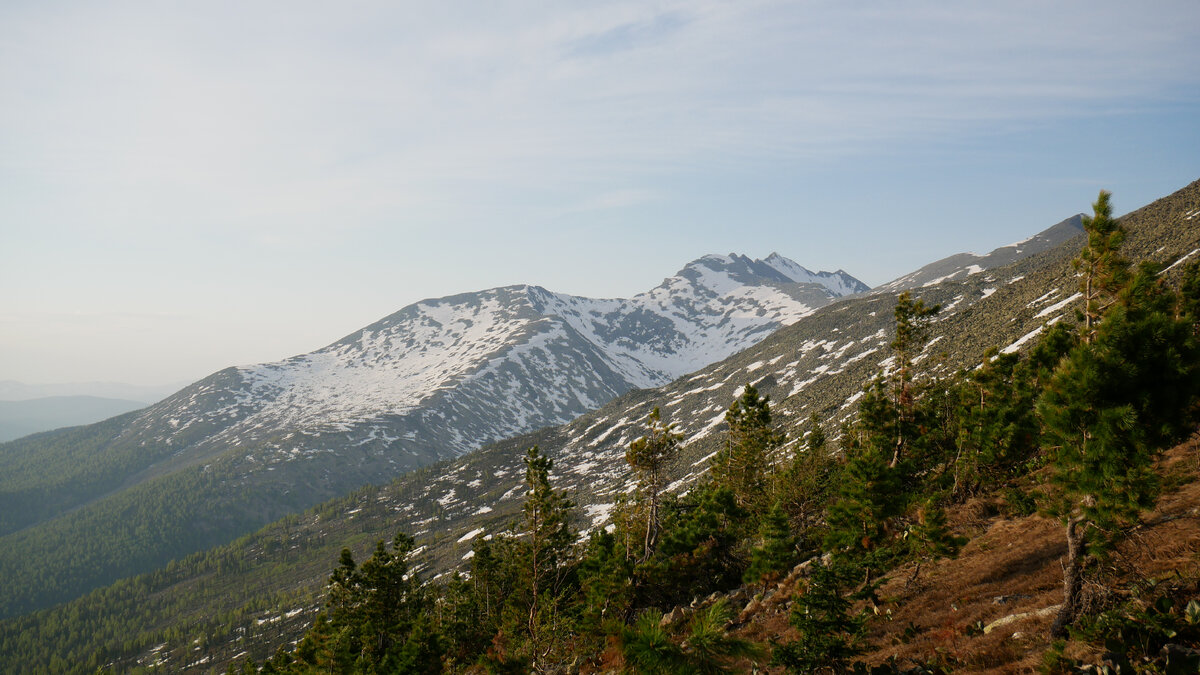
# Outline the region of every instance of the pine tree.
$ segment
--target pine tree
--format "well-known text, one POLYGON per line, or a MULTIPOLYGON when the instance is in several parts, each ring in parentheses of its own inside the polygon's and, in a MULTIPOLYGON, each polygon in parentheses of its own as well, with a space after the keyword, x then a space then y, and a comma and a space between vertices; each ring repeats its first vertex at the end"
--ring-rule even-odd
POLYGON ((662 624, 662 613, 651 611, 642 614, 633 626, 621 630, 622 648, 627 672, 642 675, 713 675, 733 672, 733 661, 738 658, 759 656, 762 651, 749 641, 729 636, 724 629, 732 617, 732 613, 726 602, 722 599, 699 611, 693 616, 687 637, 682 644, 676 644, 662 624))
POLYGON ((850 601, 842 595, 842 590, 850 581, 852 572, 835 567, 830 569, 819 561, 814 563, 804 591, 795 598, 790 615, 790 623, 800 631, 800 639, 777 647, 771 662, 785 667, 789 673, 845 672, 848 661, 861 651, 860 643, 864 623, 861 617, 850 615, 850 601))
POLYGON ((764 583, 770 579, 778 577, 779 573, 790 569, 797 561, 796 538, 790 530, 787 517, 780 504, 776 502, 761 521, 759 535, 760 545, 751 551, 750 563, 742 578, 745 583, 764 583))
POLYGON ((923 562, 940 558, 956 556, 963 545, 967 542, 967 538, 954 535, 949 527, 945 511, 931 498, 919 509, 916 521, 910 528, 907 534, 907 541, 911 555, 918 561, 909 583, 916 580, 923 562))
MULTIPOLYGON (((1055 369, 1037 407, 1051 445, 1053 481, 1061 490, 1062 502, 1059 509, 1065 521, 1068 556, 1064 577, 1064 602, 1051 633, 1061 636, 1076 617, 1084 569, 1089 559, 1113 544, 1142 511, 1154 504, 1159 487, 1151 465, 1157 452, 1194 428, 1196 395, 1200 394, 1200 355, 1191 323, 1178 314, 1179 297, 1166 289, 1152 264, 1141 266, 1096 323, 1084 324, 1089 331, 1055 369)), ((1106 259, 1114 270, 1115 251, 1103 249, 1080 256, 1086 264, 1106 259)), ((1097 206, 1097 220, 1107 199, 1104 192, 1097 206)), ((1107 247, 1114 239, 1112 232, 1099 243, 1107 247)), ((1096 280, 1112 276, 1097 272, 1096 280)), ((1093 279, 1092 288, 1105 286, 1093 279)))
POLYGON ((303 666, 314 666, 326 672, 388 672, 441 673, 441 641, 423 611, 431 598, 427 588, 410 568, 407 560, 414 547, 413 539, 399 533, 389 551, 380 540, 371 557, 358 567, 349 549, 344 549, 328 586, 328 615, 322 615, 297 646, 295 670, 303 670, 303 666))
POLYGON ((955 449, 953 494, 961 498, 966 497, 985 485, 990 485, 1017 472, 1038 448, 1038 430, 1036 417, 1033 413, 1034 390, 1029 381, 1029 369, 1022 363, 1019 354, 1002 354, 993 349, 987 353, 982 366, 957 378, 952 396, 954 400, 955 449))
POLYGON ((717 485, 727 487, 732 490, 740 506, 749 510, 754 517, 764 513, 767 502, 767 489, 766 471, 770 460, 784 441, 784 436, 773 427, 768 396, 759 396, 757 389, 747 383, 742 394, 730 407, 725 416, 725 420, 729 428, 726 445, 713 459, 712 478, 717 485))
POLYGON ((664 501, 663 535, 656 556, 638 568, 640 590, 647 603, 662 606, 686 602, 697 595, 730 588, 740 582, 745 564, 740 548, 749 514, 739 506, 731 489, 709 483, 698 486, 682 497, 664 501))
POLYGON ((758 657, 762 651, 750 641, 729 636, 724 628, 733 618, 733 612, 724 599, 720 599, 694 615, 687 638, 682 645, 686 666, 680 673, 704 675, 713 675, 734 672, 732 662, 736 659, 746 657, 758 657))
MULTIPOLYGON (((842 472, 835 498, 828 508, 828 532, 825 539, 825 547, 843 560, 862 561, 868 585, 873 574, 881 569, 899 532, 896 521, 905 511, 907 499, 900 473, 890 465, 886 449, 869 443, 848 449, 849 458, 842 472)), ((869 398, 864 396, 864 403, 870 404, 869 398)))
POLYGON ((540 670, 552 647, 545 630, 557 617, 556 597, 566 572, 563 566, 575 537, 569 525, 570 510, 574 504, 561 492, 556 492, 551 486, 549 478, 552 460, 540 454, 538 447, 533 445, 525 455, 527 496, 525 500, 523 530, 527 552, 526 577, 529 589, 529 607, 527 621, 528 636, 535 668, 540 670))
POLYGON ((1200 262, 1192 262, 1185 267, 1182 276, 1179 292, 1179 300, 1176 311, 1176 316, 1182 321, 1189 323, 1192 327, 1193 335, 1200 335, 1200 262))
POLYGON ((1094 212, 1092 216, 1084 216, 1081 222, 1087 236, 1087 244, 1073 263, 1081 278, 1080 287, 1085 304, 1083 315, 1084 328, 1082 341, 1089 342, 1093 339, 1095 328, 1105 310, 1115 302, 1118 291, 1127 282, 1129 262, 1120 255, 1119 249, 1126 236, 1123 227, 1111 217, 1110 193, 1102 190, 1093 206, 1094 212))
POLYGON ((916 358, 928 340, 929 325, 940 310, 940 305, 928 306, 920 299, 913 300, 910 292, 905 291, 898 298, 894 313, 896 333, 891 345, 895 359, 894 369, 891 374, 893 402, 897 413, 894 434, 894 449, 890 465, 895 467, 903 456, 908 445, 917 434, 914 423, 916 402, 913 367, 916 358))
POLYGON ((621 642, 627 672, 643 675, 670 675, 686 672, 687 664, 682 649, 672 641, 669 634, 661 624, 662 616, 661 612, 647 611, 640 616, 633 626, 623 628, 621 632, 621 642))
POLYGON ((777 475, 773 492, 793 525, 802 536, 818 522, 831 493, 837 464, 828 449, 826 437, 815 411, 808 421, 804 447, 796 450, 789 465, 777 475))
POLYGON ((660 527, 660 495, 666 484, 666 470, 678 453, 683 435, 674 431, 674 424, 663 423, 659 407, 655 407, 647 418, 648 434, 633 441, 625 455, 626 462, 637 472, 642 499, 646 508, 646 524, 641 561, 649 559, 657 545, 660 527))
POLYGON ((580 559, 578 568, 579 588, 578 602, 581 629, 594 636, 613 635, 618 626, 623 626, 633 606, 637 589, 633 582, 635 575, 635 564, 618 535, 603 529, 597 529, 590 532, 586 547, 580 559))

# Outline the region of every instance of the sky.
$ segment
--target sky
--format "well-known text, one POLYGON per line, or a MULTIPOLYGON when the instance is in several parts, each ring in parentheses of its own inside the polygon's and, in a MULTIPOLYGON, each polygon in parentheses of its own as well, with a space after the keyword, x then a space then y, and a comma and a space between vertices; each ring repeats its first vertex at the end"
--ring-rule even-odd
POLYGON ((646 290, 703 254, 736 252, 760 258, 776 251, 813 270, 844 270, 873 286, 959 251, 987 252, 1089 209, 1100 189, 1112 190, 1116 213, 1127 212, 1200 179, 1200 2, 781 2, 750 0, 530 2, 46 2, 6 0, 0 14, 0 378, 34 383, 112 381, 140 384, 186 383, 228 366, 270 361, 317 349, 417 300, 523 282, 590 297, 627 297, 646 290))

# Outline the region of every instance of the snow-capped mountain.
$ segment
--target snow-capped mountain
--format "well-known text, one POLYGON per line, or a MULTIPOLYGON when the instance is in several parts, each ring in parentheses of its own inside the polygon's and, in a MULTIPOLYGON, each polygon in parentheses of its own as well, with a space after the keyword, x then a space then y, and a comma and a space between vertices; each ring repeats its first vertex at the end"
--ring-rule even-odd
POLYGON ((775 253, 763 261, 734 254, 704 256, 655 288, 629 299, 592 299, 556 293, 537 286, 511 286, 415 303, 322 349, 279 362, 228 369, 187 388, 139 415, 128 431, 144 441, 182 447, 250 447, 285 434, 261 460, 289 459, 330 444, 368 446, 386 454, 393 463, 414 466, 410 458, 446 457, 468 451, 490 441, 569 420, 633 388, 659 386, 752 345, 780 327, 792 323, 838 297, 867 290, 866 285, 842 271, 815 273, 775 253))
POLYGON ((149 527, 162 535, 148 541, 135 533, 137 555, 67 562, 78 589, 63 588, 52 596, 23 590, 0 615, 63 600, 73 593, 228 540, 272 520, 368 484, 383 483, 409 471, 462 455, 490 442, 567 422, 629 391, 661 385, 746 348, 847 293, 867 288, 845 272, 814 273, 776 254, 763 261, 732 254, 704 256, 652 289, 629 299, 592 299, 557 293, 535 286, 511 286, 418 302, 314 352, 277 362, 224 369, 145 409, 87 427, 52 432, 0 445, 0 508, 0 536, 39 537, 71 530, 61 523, 105 522, 149 527), (188 495, 164 515, 156 500, 178 492, 188 495))

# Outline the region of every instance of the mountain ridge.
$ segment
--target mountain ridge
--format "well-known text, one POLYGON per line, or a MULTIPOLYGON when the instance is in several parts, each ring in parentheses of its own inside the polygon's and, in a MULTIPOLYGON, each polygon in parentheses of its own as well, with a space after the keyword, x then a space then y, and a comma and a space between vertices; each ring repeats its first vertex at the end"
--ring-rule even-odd
POLYGON ((891 293, 926 287, 948 280, 960 280, 987 269, 1012 263, 1019 259, 1051 249, 1083 233, 1082 220, 1084 214, 1080 213, 1070 217, 1026 239, 994 249, 985 255, 968 252, 955 254, 928 264, 911 273, 872 288, 871 293, 891 293))
MULTIPOLYGON (((0 614, 8 615, 72 597, 79 592, 238 536, 285 514, 504 438, 564 423, 627 391, 664 383, 752 344, 837 297, 825 284, 793 279, 763 262, 735 255, 701 257, 634 300, 581 298, 523 284, 417 302, 315 351, 276 362, 222 369, 143 410, 68 432, 49 432, 0 446, 0 540, 13 546, 0 555, 0 567, 20 564, 16 551, 44 545, 47 566, 60 558, 70 585, 46 577, 44 583, 63 587, 44 597, 37 584, 22 584, 0 603, 0 614), (84 556, 65 556, 70 540, 98 532, 108 532, 105 542, 84 556), (188 493, 165 509, 165 493, 188 493), (157 531, 158 537, 145 540, 144 531, 157 531)), ((812 273, 787 260, 787 269, 844 289, 863 285, 847 275, 812 273)))

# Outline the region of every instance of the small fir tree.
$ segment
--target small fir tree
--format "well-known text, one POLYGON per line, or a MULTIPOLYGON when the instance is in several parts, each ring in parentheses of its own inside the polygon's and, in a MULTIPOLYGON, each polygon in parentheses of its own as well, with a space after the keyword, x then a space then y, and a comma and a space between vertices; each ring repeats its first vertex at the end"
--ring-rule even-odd
POLYGON ((1033 411, 1035 392, 1029 381, 1029 370, 1017 354, 1002 354, 993 349, 988 352, 981 367, 957 378, 952 395, 955 407, 955 449, 953 495, 963 499, 985 486, 990 486, 1017 473, 1038 449, 1038 423, 1033 411))
POLYGON ((529 606, 527 618, 528 637, 535 668, 539 670, 553 645, 549 644, 547 625, 557 619, 557 609, 554 602, 566 573, 563 565, 575 538, 569 524, 570 511, 573 505, 563 492, 556 491, 551 487, 549 475, 553 460, 540 454, 539 448, 533 445, 525 455, 527 492, 524 507, 524 519, 521 530, 525 536, 525 582, 528 587, 529 606))
POLYGON ((800 633, 799 639, 776 647, 771 662, 785 667, 789 673, 846 673, 849 660, 859 653, 864 623, 861 616, 852 615, 850 602, 842 593, 842 589, 851 582, 852 572, 838 567, 830 568, 818 560, 813 565, 804 590, 795 599, 790 614, 790 622, 800 633))
POLYGON ((828 449, 826 437, 815 411, 810 416, 807 426, 807 433, 803 449, 798 447, 787 467, 776 475, 774 493, 796 531, 805 539, 809 539, 809 531, 817 525, 831 493, 838 466, 828 449))
POLYGON ((899 295, 894 312, 895 324, 895 337, 891 344, 895 360, 894 369, 891 374, 893 403, 896 413, 894 436, 894 448, 890 465, 895 467, 918 432, 915 428, 916 412, 916 396, 914 390, 914 361, 929 340, 929 325, 940 310, 940 305, 927 306, 922 300, 913 298, 909 291, 899 295))
POLYGON ((916 521, 910 528, 907 534, 907 541, 911 556, 916 559, 916 565, 909 584, 918 578, 922 563, 941 558, 956 556, 963 545, 967 542, 967 538, 954 535, 949 526, 945 510, 932 499, 928 499, 918 511, 916 521))

